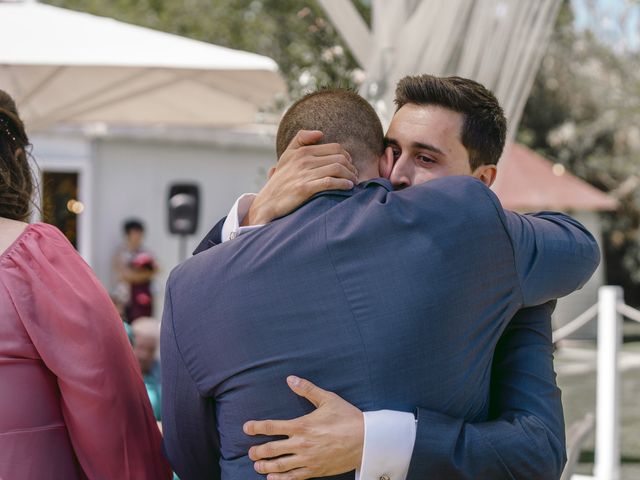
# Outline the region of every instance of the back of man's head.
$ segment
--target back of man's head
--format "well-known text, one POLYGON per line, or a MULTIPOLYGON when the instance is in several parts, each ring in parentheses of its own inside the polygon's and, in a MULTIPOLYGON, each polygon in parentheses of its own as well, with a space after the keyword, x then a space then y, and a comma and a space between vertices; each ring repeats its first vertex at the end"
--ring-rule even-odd
POLYGON ((321 130, 324 135, 321 143, 340 143, 345 150, 350 154, 356 167, 360 169, 379 159, 384 151, 384 137, 381 123, 375 111, 367 101, 356 93, 346 89, 327 89, 311 93, 296 101, 287 111, 280 122, 277 134, 276 145, 278 158, 284 152, 299 130, 321 130))
POLYGON ((469 79, 454 76, 450 77, 438 77, 426 74, 417 76, 408 76, 401 79, 396 88, 395 102, 398 110, 406 104, 427 105, 434 105, 446 108, 462 114, 464 118, 461 134, 461 142, 467 150, 472 171, 482 165, 497 164, 504 148, 507 129, 507 125, 503 110, 493 93, 479 83, 469 79))

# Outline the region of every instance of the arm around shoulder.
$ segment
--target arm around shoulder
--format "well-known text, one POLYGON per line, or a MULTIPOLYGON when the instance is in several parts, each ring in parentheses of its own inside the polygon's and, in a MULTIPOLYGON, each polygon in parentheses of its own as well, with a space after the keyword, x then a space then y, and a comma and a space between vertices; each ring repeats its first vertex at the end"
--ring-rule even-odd
POLYGON ((542 212, 534 214, 521 215, 513 212, 505 211, 505 226, 511 239, 514 251, 515 264, 522 292, 523 306, 535 306, 569 294, 583 286, 593 274, 600 262, 600 250, 595 238, 580 222, 565 214, 554 212, 542 212))

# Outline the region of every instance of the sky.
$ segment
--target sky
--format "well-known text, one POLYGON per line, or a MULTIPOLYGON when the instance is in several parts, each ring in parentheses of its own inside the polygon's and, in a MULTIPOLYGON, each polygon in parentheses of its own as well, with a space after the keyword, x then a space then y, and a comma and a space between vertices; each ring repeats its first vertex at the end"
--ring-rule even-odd
POLYGON ((576 26, 581 29, 588 28, 593 28, 598 36, 612 45, 618 50, 630 49, 635 50, 640 50, 640 1, 636 0, 571 0, 574 8, 576 26), (620 17, 628 9, 628 17, 621 26, 620 17), (595 8, 595 16, 593 10, 595 8))

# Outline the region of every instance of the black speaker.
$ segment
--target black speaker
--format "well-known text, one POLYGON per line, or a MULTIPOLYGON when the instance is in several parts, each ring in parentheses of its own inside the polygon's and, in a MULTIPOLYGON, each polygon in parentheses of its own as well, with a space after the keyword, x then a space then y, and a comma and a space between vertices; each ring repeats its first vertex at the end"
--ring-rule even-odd
POLYGON ((182 184, 174 184, 170 186, 168 198, 168 227, 171 234, 188 235, 194 234, 197 230, 199 214, 199 208, 200 198, 198 185, 194 184, 180 183, 182 184))

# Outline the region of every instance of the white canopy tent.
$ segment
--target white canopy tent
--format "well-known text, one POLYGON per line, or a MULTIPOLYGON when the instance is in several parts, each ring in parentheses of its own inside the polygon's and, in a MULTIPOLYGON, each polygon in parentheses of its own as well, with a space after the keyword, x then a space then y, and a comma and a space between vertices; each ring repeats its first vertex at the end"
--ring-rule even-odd
POLYGON ((393 96, 397 81, 405 75, 427 73, 438 75, 458 75, 479 81, 495 93, 504 109, 509 122, 510 134, 514 135, 562 0, 393 0, 372 0, 372 25, 370 29, 351 2, 343 0, 318 0, 367 75, 361 93, 373 103, 383 118, 388 121, 393 111, 393 96))
POLYGON ((260 108, 268 105, 276 95, 285 92, 285 85, 273 60, 256 54, 229 49, 96 16, 37 3, 31 0, 9 2, 0 0, 0 87, 14 96, 31 131, 57 124, 83 124, 96 122, 116 125, 221 126, 255 123, 260 108))

